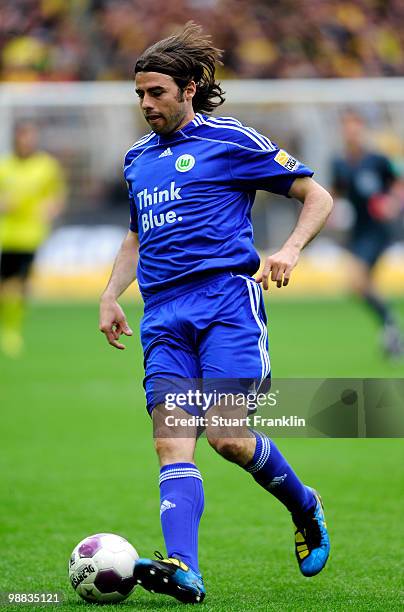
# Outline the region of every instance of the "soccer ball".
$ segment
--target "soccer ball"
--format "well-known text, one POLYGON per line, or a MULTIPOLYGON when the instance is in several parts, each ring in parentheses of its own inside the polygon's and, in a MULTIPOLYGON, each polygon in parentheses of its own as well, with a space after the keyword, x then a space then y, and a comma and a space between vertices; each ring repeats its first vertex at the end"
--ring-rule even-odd
POLYGON ((114 534, 100 533, 88 537, 81 541, 73 550, 69 563, 69 578, 74 589, 86 602, 101 603, 115 603, 126 599, 135 588, 135 581, 133 575, 134 565, 139 556, 134 547, 122 537, 114 534))

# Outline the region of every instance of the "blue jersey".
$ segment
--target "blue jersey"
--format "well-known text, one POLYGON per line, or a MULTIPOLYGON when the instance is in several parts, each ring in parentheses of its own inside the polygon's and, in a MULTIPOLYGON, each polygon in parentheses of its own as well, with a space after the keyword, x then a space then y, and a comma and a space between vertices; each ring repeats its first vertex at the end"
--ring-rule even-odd
POLYGON ((312 176, 313 172, 261 134, 232 118, 215 118, 197 113, 193 120, 180 130, 168 135, 148 134, 133 145, 125 157, 124 175, 128 185, 131 211, 130 229, 139 235, 139 259, 137 278, 144 301, 162 289, 211 274, 226 271, 251 275, 258 271, 260 260, 254 245, 251 212, 257 190, 264 190, 287 196, 293 181, 298 177, 312 176))

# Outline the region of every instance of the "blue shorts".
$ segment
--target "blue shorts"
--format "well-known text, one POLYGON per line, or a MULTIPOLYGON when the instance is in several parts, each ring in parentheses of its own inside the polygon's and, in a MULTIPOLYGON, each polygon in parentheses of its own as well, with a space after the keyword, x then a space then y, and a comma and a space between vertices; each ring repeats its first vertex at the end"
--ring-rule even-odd
MULTIPOLYGON (((270 385, 270 361, 268 351, 267 321, 261 287, 251 277, 228 272, 210 276, 202 280, 189 282, 161 292, 147 300, 140 328, 145 370, 144 386, 146 394, 147 408, 150 414, 157 404, 164 403, 165 393, 174 389, 182 391, 194 385, 203 388, 203 392, 238 393, 250 394, 259 390, 267 392, 270 385), (181 390, 181 380, 185 386, 181 390)), ((191 405, 182 406, 189 414, 199 414, 200 410, 191 405)))

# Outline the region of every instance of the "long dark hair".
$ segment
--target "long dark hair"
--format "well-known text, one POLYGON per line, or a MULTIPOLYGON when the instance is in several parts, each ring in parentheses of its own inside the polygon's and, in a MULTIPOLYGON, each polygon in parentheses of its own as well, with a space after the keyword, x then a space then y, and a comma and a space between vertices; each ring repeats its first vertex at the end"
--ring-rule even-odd
POLYGON ((217 64, 221 64, 222 51, 214 47, 210 36, 203 34, 202 27, 189 20, 181 32, 156 43, 144 51, 135 64, 135 74, 142 71, 147 72, 157 72, 170 75, 182 91, 192 79, 196 84, 196 92, 192 102, 195 112, 203 111, 209 113, 225 101, 224 92, 221 88, 219 83, 215 81, 215 69, 217 64))

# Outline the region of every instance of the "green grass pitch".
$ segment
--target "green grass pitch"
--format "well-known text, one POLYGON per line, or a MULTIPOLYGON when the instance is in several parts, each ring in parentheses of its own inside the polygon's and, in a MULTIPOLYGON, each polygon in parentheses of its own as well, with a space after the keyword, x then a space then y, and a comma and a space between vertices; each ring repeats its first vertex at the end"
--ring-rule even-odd
MULTIPOLYGON (((96 532, 115 532, 127 537, 144 557, 157 549, 164 550, 160 529, 156 458, 152 449, 150 421, 145 412, 142 385, 142 359, 137 330, 122 353, 109 347, 97 329, 97 305, 32 305, 26 321, 26 352, 20 360, 12 361, 0 356, 1 422, 0 590, 17 592, 63 592, 65 602, 55 609, 79 611, 88 609, 68 585, 67 563, 71 550, 81 538, 96 532)), ((204 476, 206 506, 200 532, 200 557, 208 594, 201 610, 220 612, 263 610, 293 611, 400 610, 404 604, 400 594, 403 567, 402 536, 404 490, 402 476, 404 454, 402 440, 277 439, 279 445, 304 480, 318 488, 324 499, 332 543, 331 559, 325 571, 313 580, 301 577, 293 553, 293 537, 290 519, 282 507, 244 472, 215 455, 203 440, 198 451, 198 464, 204 476)), ((404 365, 388 363, 378 352, 376 323, 359 305, 352 301, 286 302, 275 300, 269 310, 270 341, 274 376, 403 377, 404 365)), ((125 603, 103 609, 170 611, 183 608, 173 600, 137 590, 125 603)), ((130 304, 125 307, 130 323, 136 331, 142 307, 130 304)), ((7 606, 3 610, 22 610, 22 606, 7 606)), ((404 316, 404 301, 396 305, 404 316)))

